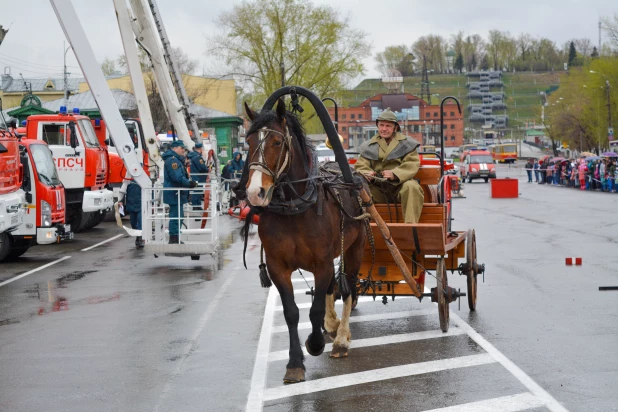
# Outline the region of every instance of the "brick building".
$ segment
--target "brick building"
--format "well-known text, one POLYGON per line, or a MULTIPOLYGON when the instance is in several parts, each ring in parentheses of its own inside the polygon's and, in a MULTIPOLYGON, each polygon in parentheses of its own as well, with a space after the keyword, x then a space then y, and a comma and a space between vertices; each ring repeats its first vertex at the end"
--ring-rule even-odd
MULTIPOLYGON (((377 133, 376 119, 383 110, 389 108, 395 112, 398 117, 402 132, 425 145, 433 145, 438 146, 440 142, 440 105, 430 105, 416 96, 409 94, 378 94, 364 101, 357 107, 338 108, 338 115, 339 134, 344 138, 344 148, 351 148, 357 147, 377 133)), ((462 105, 462 114, 459 114, 456 103, 446 103, 444 107, 444 147, 460 147, 464 142, 464 109, 462 105)), ((330 115, 334 120, 334 107, 328 107, 330 115)))

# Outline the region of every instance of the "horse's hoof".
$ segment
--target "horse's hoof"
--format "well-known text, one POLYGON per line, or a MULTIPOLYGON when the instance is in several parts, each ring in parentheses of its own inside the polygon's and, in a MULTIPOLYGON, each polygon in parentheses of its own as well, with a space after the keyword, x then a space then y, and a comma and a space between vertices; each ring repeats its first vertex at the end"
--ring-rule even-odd
POLYGON ((283 382, 287 384, 296 383, 305 381, 305 371, 301 368, 292 368, 286 370, 286 373, 283 379, 283 382))
POLYGON ((313 356, 318 356, 322 354, 324 350, 325 345, 323 343, 321 346, 318 350, 314 350, 310 347, 309 340, 308 338, 305 343, 305 346, 308 353, 313 356))
POLYGON ((333 358, 343 358, 347 357, 349 353, 349 349, 347 348, 333 345, 332 352, 331 350, 330 357, 333 358))

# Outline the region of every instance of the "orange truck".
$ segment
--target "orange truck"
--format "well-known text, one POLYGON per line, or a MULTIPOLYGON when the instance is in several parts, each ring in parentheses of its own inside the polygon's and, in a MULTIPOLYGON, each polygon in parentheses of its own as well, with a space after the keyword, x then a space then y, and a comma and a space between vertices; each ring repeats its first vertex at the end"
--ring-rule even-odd
POLYGON ((496 165, 489 151, 485 150, 469 150, 461 160, 460 170, 462 181, 468 180, 470 182, 475 179, 483 179, 486 183, 491 178, 496 178, 496 165))
POLYGON ((66 218, 72 229, 76 232, 96 226, 102 221, 106 213, 113 208, 113 192, 107 189, 108 181, 108 157, 107 148, 99 143, 95 131, 89 118, 79 114, 79 109, 74 109, 72 113, 67 113, 66 107, 61 106, 59 114, 50 115, 37 115, 29 116, 26 120, 26 139, 41 140, 48 144, 53 156, 60 180, 65 189, 66 199, 66 218))

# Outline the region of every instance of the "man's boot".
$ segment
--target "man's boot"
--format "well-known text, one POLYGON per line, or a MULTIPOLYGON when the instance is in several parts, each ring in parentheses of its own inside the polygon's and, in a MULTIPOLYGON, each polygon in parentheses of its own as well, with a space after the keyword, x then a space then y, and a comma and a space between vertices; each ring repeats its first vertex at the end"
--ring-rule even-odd
POLYGON ((177 235, 170 235, 168 244, 178 244, 179 242, 179 236, 177 235))
POLYGON ((145 243, 141 236, 137 236, 139 237, 136 237, 136 241, 135 242, 136 248, 140 249, 143 248, 145 243))

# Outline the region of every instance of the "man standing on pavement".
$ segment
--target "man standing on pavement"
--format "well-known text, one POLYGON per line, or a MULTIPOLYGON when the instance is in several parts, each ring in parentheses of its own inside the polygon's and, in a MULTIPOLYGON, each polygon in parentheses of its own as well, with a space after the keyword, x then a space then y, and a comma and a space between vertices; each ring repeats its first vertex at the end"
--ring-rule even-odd
POLYGON ((540 171, 539 172, 540 165, 538 160, 536 159, 534 159, 534 163, 533 167, 535 176, 535 182, 538 183, 539 183, 539 179, 540 171))
MULTIPOLYGON (((188 157, 190 160, 191 179, 195 181, 199 184, 200 182, 203 187, 208 180, 208 178, 209 169, 203 157, 203 145, 201 142, 197 142, 194 147, 193 151, 189 153, 188 157)), ((204 190, 200 188, 201 190, 192 192, 190 200, 194 210, 200 210, 202 207, 202 201, 204 201, 204 190)))
POLYGON ((420 185, 414 178, 420 167, 420 160, 417 150, 420 145, 417 141, 403 135, 396 116, 388 107, 375 121, 379 132, 359 148, 360 155, 355 165, 355 170, 365 175, 369 180, 371 193, 375 203, 397 202, 402 204, 405 223, 418 223, 421 214, 424 200, 424 192, 420 185))
MULTIPOLYGON (((190 180, 185 165, 185 153, 186 147, 181 140, 176 140, 171 144, 169 149, 162 155, 164 162, 164 188, 193 188, 197 186, 197 182, 190 180)), ((181 243, 179 239, 180 229, 184 215, 183 207, 188 201, 188 191, 168 190, 164 190, 163 198, 163 202, 169 205, 170 209, 169 235, 169 244, 176 244, 181 243)))
POLYGON ((532 181, 532 171, 534 166, 532 160, 533 159, 529 159, 526 164, 525 167, 528 177, 528 182, 531 183, 532 181))

